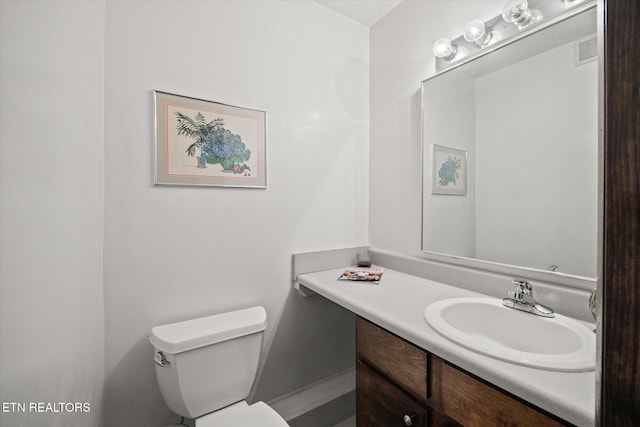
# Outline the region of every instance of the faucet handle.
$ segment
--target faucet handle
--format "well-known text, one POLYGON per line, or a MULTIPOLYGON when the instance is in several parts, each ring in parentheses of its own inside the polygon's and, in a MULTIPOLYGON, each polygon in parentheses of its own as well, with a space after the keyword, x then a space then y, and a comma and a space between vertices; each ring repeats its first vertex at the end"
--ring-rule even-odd
POLYGON ((507 292, 508 296, 509 297, 521 302, 525 302, 533 299, 533 290, 531 285, 528 281, 521 279, 513 279, 511 283, 515 286, 515 290, 507 292))
POLYGON ((520 279, 514 279, 513 278, 512 283, 516 288, 516 293, 524 294, 526 295, 533 296, 533 290, 531 285, 528 281, 520 279))

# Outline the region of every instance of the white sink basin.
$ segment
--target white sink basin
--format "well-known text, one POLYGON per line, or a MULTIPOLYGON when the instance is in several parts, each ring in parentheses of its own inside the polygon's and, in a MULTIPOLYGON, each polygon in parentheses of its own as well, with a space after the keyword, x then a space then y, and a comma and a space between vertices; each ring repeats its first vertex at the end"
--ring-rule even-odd
POLYGON ((458 344, 480 353, 502 360, 526 366, 557 371, 592 371, 595 366, 595 334, 583 324, 570 318, 557 314, 552 318, 545 318, 502 306, 502 300, 495 298, 456 298, 443 300, 430 304, 424 311, 424 318, 438 333, 458 344))

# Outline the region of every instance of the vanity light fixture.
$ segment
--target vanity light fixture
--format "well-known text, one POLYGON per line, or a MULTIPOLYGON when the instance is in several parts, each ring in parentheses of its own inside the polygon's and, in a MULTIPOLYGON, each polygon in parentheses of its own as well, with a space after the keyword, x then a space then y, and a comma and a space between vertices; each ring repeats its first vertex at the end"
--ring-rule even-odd
POLYGON ((536 24, 545 20, 549 22, 554 19, 563 15, 571 16, 595 5, 598 0, 503 0, 505 3, 501 13, 489 20, 484 22, 478 19, 473 19, 466 24, 463 34, 453 39, 441 38, 436 41, 433 46, 433 53, 435 57, 435 69, 439 72, 489 52, 492 50, 489 46, 497 48, 503 45, 510 39, 535 32, 536 24))
POLYGON ((468 22, 465 28, 464 39, 467 41, 474 43, 480 47, 484 47, 491 41, 492 37, 492 33, 486 31, 486 27, 483 21, 475 19, 469 22, 468 22))
POLYGON ((504 21, 515 24, 518 29, 522 29, 533 23, 542 20, 542 14, 538 11, 529 9, 527 0, 509 0, 503 8, 502 16, 504 21))
POLYGON ((456 56, 457 50, 456 46, 452 44, 448 38, 440 38, 434 43, 433 48, 433 54, 437 57, 442 58, 448 61, 453 59, 456 56))

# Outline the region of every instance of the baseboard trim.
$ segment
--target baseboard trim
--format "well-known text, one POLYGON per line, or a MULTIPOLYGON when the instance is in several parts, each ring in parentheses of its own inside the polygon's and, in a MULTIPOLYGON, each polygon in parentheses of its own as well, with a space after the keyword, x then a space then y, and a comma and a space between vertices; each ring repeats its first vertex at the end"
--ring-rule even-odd
MULTIPOLYGON (((298 390, 270 401, 268 404, 283 418, 288 422, 294 421, 315 410, 316 414, 320 412, 319 408, 329 404, 341 406, 340 401, 348 402, 352 400, 355 389, 355 368, 351 368, 346 371, 324 379, 298 390)), ((338 414, 339 417, 344 414, 338 414)))

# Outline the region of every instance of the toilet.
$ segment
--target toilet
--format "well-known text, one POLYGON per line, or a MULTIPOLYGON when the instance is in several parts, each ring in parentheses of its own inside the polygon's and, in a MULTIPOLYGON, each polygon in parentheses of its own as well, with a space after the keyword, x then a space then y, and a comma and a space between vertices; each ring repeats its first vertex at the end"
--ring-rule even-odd
POLYGON ((262 344, 263 332, 267 324, 266 310, 259 306, 191 320, 154 327, 151 332, 149 339, 154 348, 155 371, 160 391, 167 406, 174 412, 184 417, 195 419, 195 427, 284 427, 288 425, 273 409, 261 401, 250 405, 245 400, 250 391, 256 376, 262 344))

